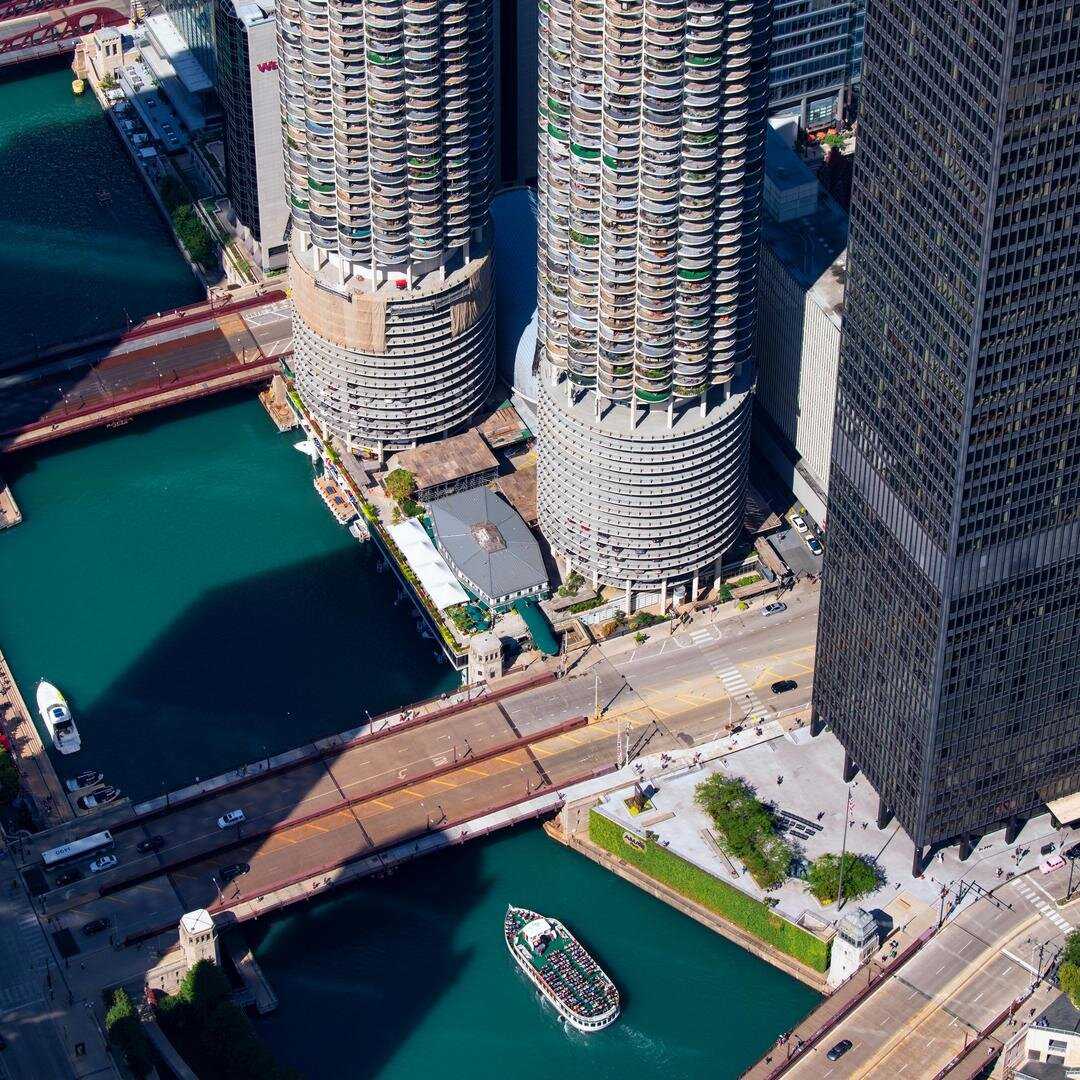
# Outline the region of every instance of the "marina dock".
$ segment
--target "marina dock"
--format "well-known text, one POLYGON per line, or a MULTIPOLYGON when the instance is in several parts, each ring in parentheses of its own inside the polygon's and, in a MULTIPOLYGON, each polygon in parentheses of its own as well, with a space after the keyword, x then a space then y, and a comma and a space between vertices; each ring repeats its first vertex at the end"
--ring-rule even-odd
POLYGON ((12 491, 0 476, 0 531, 9 528, 21 523, 22 519, 21 511, 16 503, 12 491))
POLYGON ((18 766, 26 792, 32 797, 39 815, 46 826, 58 825, 75 818, 71 804, 56 773, 5 658, 0 652, 0 724, 18 766))
POLYGON ((314 478, 314 486, 337 521, 341 525, 348 525, 357 515, 357 510, 352 500, 341 488, 328 473, 324 473, 314 478))

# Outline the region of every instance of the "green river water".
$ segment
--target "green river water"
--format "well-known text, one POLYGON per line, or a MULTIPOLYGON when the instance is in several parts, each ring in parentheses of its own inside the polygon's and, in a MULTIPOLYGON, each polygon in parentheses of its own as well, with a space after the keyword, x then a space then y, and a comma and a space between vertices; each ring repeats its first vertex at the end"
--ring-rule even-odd
MULTIPOLYGON (((139 419, 127 427, 2 461, 26 521, 0 538, 0 643, 28 697, 43 675, 66 691, 77 714, 85 750, 58 763, 62 774, 93 765, 137 799, 361 721, 365 709, 376 712, 453 687, 458 679, 417 632, 388 575, 375 572, 373 554, 334 523, 312 488, 309 463, 277 432, 249 394, 139 419)), ((280 1056, 310 1077, 451 1078, 546 1080, 553 1078, 733 1078, 817 1000, 809 990, 528 826, 460 848, 250 927, 248 933, 282 1004, 258 1026, 280 1056), (624 1016, 613 1028, 588 1038, 565 1031, 512 964, 501 938, 502 913, 510 901, 563 917, 613 976, 624 997, 624 1016)), ((116 237, 95 217, 93 183, 54 206, 47 235, 68 237, 84 272, 81 287, 22 258, 20 286, 0 274, 0 313, 50 310, 67 294, 91 323, 155 282, 154 309, 190 300, 187 281, 167 268, 175 256, 135 182, 124 204, 150 231, 116 237), (139 239, 142 261, 116 257, 112 244, 139 239)), ((70 129, 94 124, 92 110, 70 96, 66 71, 34 66, 0 80, 0 143, 22 177, 32 167, 16 145, 61 161, 70 129), (35 123, 19 112, 20 137, 12 139, 10 101, 32 104, 51 93, 55 107, 35 123)), ((0 259, 11 260, 10 238, 34 234, 26 206, 4 199, 0 259)), ((136 181, 125 161, 113 156, 110 176, 118 185, 136 181)), ((11 165, 0 177, 6 196, 11 192, 11 165)), ((118 150, 104 131, 104 157, 118 150)))
POLYGON ((16 65, 0 70, 0 325, 3 329, 1 358, 114 329, 152 313, 197 301, 205 295, 171 240, 158 210, 150 201, 128 156, 92 94, 72 95, 70 61, 62 59, 16 65))

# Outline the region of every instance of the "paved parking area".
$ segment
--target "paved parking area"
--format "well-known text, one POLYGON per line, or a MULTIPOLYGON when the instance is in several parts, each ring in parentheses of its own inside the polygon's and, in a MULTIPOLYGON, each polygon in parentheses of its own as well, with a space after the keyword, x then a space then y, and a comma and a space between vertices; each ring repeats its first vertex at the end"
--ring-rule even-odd
POLYGON ((797 575, 803 573, 817 576, 821 573, 822 557, 813 555, 798 532, 793 528, 788 527, 770 535, 768 541, 792 571, 797 575))

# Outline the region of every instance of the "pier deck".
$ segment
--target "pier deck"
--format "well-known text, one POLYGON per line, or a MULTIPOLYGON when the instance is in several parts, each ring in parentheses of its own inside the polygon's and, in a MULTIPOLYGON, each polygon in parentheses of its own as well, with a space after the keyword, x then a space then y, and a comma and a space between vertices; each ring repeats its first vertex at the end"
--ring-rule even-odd
POLYGON ((22 514, 10 489, 4 480, 0 476, 0 531, 22 523, 22 514))
POLYGON ((42 821, 49 827, 74 819, 75 815, 66 793, 58 777, 4 656, 0 652, 0 723, 22 775, 24 788, 33 800, 42 821))

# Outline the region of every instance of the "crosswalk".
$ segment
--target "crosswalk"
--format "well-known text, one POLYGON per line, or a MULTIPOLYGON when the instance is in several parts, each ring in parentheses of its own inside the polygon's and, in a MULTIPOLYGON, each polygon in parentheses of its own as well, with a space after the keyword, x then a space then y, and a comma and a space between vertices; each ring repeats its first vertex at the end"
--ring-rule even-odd
POLYGON ((51 956, 48 943, 34 914, 25 911, 16 918, 14 927, 9 923, 0 941, 0 1012, 18 1009, 42 998, 45 973, 51 956))
POLYGON ((1073 925, 1063 918, 1056 908, 1051 904, 1030 885, 1026 881, 1020 880, 1017 884, 1018 891, 1046 918, 1063 933, 1069 933, 1074 929, 1073 925))
MULTIPOLYGON (((721 656, 706 653, 705 657, 713 673, 721 682, 741 712, 745 714, 749 707, 750 713, 747 722, 754 722, 774 716, 773 710, 762 701, 754 689, 749 685, 739 669, 721 656)), ((703 627, 692 631, 686 636, 691 645, 703 648, 720 640, 720 635, 715 628, 703 627)))

